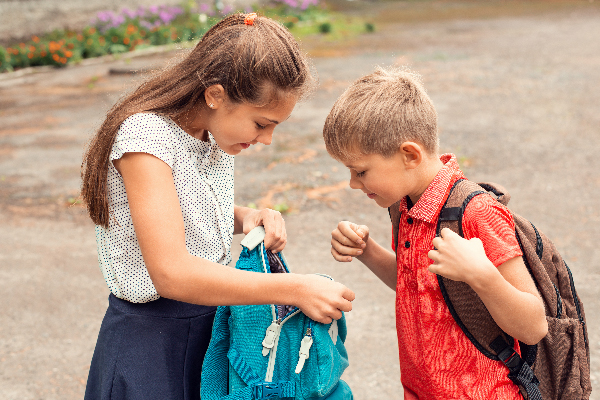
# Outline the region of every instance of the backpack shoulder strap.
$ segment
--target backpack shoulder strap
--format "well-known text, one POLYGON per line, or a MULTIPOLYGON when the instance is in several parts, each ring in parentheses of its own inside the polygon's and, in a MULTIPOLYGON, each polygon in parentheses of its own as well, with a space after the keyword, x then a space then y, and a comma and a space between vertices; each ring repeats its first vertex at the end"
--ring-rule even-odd
POLYGON ((401 199, 389 207, 388 206, 388 210, 390 218, 392 225, 392 233, 394 244, 394 248, 397 248, 398 241, 399 225, 401 214, 399 210, 400 202, 403 200, 401 199))
MULTIPOLYGON (((510 345, 514 345, 514 339, 503 332, 496 324, 482 301, 472 288, 467 283, 451 280, 440 275, 437 276, 441 292, 452 316, 465 334, 478 350, 491 359, 498 360, 496 352, 490 345, 498 336, 503 336, 510 345)), ((437 227, 436 236, 439 236, 441 229, 448 228, 463 237, 462 224, 462 218, 466 207, 473 197, 487 192, 477 184, 462 178, 454 184, 446 202, 441 209, 437 227)))
MULTIPOLYGON (((451 314, 464 333, 480 352, 489 358, 500 361, 509 369, 509 378, 522 387, 530 400, 542 400, 538 386, 539 382, 530 367, 514 350, 514 339, 503 331, 496 323, 479 297, 469 285, 463 282, 454 281, 438 275, 437 278, 442 294, 451 314)), ((492 195, 501 203, 506 205, 510 197, 507 191, 499 185, 486 183, 482 186, 470 181, 462 179, 456 182, 452 188, 448 198, 440 213, 436 234, 438 237, 441 230, 446 226, 463 237, 462 220, 465 210, 470 201, 477 195, 484 194, 492 195)))

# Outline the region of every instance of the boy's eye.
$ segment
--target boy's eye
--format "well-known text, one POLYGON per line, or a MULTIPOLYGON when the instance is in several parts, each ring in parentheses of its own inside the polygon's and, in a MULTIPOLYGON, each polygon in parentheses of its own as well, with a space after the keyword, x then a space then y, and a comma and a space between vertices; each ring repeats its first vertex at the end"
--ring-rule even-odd
POLYGON ((367 171, 360 171, 362 172, 358 172, 357 171, 356 176, 359 178, 364 176, 366 172, 367 171))
POLYGON ((258 124, 260 123, 255 123, 257 128, 260 129, 265 129, 266 126, 264 125, 258 124))

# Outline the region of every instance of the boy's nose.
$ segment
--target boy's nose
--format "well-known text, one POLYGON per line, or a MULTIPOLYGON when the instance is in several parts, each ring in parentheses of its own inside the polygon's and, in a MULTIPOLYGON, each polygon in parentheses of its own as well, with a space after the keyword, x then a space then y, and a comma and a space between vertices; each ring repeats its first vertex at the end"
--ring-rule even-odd
POLYGON ((351 176, 349 184, 350 188, 355 189, 361 189, 363 186, 361 182, 356 177, 352 176, 351 176))

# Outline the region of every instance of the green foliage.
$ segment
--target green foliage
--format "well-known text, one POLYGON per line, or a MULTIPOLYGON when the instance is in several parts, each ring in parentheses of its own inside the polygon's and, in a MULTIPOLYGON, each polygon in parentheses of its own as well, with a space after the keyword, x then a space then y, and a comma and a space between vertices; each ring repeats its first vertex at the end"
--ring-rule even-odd
POLYGON ((0 72, 8 71, 12 71, 12 66, 9 61, 9 55, 5 48, 1 46, 0 47, 0 72))
MULTIPOLYGON (((211 3, 199 4, 194 0, 184 0, 180 8, 170 8, 171 15, 168 22, 160 21, 156 14, 149 13, 151 9, 160 9, 167 10, 166 6, 149 7, 145 11, 142 7, 136 12, 124 9, 120 15, 108 11, 99 13, 97 22, 93 26, 89 26, 80 31, 64 30, 57 30, 41 36, 33 36, 29 41, 11 44, 5 48, 0 46, 0 73, 16 69, 40 65, 62 66, 85 59, 112 54, 120 54, 152 46, 197 40, 211 27, 234 9, 230 6, 217 11, 211 3)), ((323 4, 318 4, 318 0, 313 0, 300 4, 294 0, 280 1, 263 8, 254 10, 260 14, 280 21, 296 36, 311 34, 327 34, 333 32, 345 32, 356 29, 356 25, 348 22, 327 10, 323 4)), ((373 24, 360 25, 367 33, 374 30, 373 24)))
POLYGON ((321 23, 318 27, 319 32, 325 34, 330 33, 332 29, 332 26, 330 22, 323 22, 325 23, 321 23))

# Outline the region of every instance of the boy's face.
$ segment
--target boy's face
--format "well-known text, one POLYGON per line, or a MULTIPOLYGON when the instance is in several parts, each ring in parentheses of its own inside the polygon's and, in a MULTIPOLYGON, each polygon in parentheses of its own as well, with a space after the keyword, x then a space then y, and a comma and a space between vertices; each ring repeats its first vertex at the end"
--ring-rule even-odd
POLYGON ((371 154, 365 155, 359 152, 355 152, 354 155, 347 160, 342 162, 350 171, 351 176, 349 185, 353 189, 359 189, 371 199, 375 201, 380 207, 387 208, 405 196, 410 195, 414 185, 414 177, 406 167, 404 155, 399 151, 391 157, 384 157, 378 154, 371 154))

